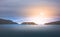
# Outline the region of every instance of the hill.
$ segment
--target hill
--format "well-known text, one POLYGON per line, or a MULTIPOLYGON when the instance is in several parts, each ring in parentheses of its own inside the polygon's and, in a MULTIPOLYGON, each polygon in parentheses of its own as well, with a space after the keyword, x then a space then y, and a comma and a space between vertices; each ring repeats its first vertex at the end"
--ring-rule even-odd
POLYGON ((10 20, 2 19, 0 19, 0 24, 17 24, 17 23, 10 20))
POLYGON ((27 25, 38 25, 36 23, 32 22, 23 22, 20 24, 27 25))
POLYGON ((56 22, 45 23, 45 25, 60 25, 60 21, 54 21, 56 22))

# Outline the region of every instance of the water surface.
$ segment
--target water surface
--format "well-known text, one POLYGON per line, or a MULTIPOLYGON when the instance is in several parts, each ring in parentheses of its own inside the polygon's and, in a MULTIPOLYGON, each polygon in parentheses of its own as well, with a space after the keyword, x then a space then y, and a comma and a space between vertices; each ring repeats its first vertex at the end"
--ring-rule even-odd
MULTIPOLYGON (((60 25, 26 25, 14 24, 6 24, 4 25, 0 25, 0 35, 5 35, 10 36, 16 37, 19 36, 23 37, 28 36, 26 37, 32 36, 30 37, 35 37, 39 36, 43 37, 47 36, 45 37, 51 36, 55 36, 53 37, 60 36, 60 25)), ((4 37, 5 36, 3 36, 3 37, 4 37)))

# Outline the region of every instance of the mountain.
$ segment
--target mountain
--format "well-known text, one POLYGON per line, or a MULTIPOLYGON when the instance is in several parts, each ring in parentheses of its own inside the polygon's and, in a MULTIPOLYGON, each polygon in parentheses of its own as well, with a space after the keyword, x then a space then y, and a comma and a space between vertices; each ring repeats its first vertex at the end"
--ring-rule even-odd
POLYGON ((17 24, 17 23, 10 20, 2 19, 0 19, 0 24, 17 24))
POLYGON ((32 22, 23 22, 20 24, 27 25, 38 25, 36 23, 32 22))
POLYGON ((60 21, 54 21, 56 22, 45 23, 45 25, 60 25, 60 21))

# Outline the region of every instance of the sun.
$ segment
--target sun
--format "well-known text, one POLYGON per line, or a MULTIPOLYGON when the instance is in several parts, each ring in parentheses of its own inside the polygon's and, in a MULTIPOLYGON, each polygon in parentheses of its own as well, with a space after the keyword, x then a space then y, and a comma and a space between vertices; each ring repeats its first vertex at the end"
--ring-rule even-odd
POLYGON ((46 23, 46 20, 44 18, 36 17, 38 18, 34 18, 32 21, 38 24, 42 24, 46 23))

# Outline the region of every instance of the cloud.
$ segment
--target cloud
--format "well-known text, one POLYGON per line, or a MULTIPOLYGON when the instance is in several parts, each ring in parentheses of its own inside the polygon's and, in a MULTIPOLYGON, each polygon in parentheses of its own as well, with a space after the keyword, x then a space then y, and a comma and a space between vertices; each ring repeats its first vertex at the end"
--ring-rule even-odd
POLYGON ((43 4, 48 6, 52 6, 53 5, 58 11, 59 9, 59 11, 56 12, 58 12, 57 15, 58 16, 60 16, 59 12, 60 14, 60 12, 59 7, 60 7, 59 4, 60 6, 59 2, 60 4, 59 0, 4 0, 0 2, 0 17, 14 17, 12 16, 17 17, 21 17, 27 15, 23 13, 26 13, 24 12, 23 12, 25 8, 26 8, 31 5, 31 6, 34 5, 38 5, 36 4, 40 5, 43 4), (19 11, 18 12, 18 10, 19 10, 19 11))

